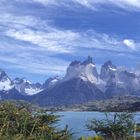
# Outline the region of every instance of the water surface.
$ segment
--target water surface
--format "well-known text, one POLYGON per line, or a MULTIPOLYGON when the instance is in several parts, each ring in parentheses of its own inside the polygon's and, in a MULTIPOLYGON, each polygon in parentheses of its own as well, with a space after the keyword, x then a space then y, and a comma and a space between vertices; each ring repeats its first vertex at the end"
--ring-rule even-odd
MULTIPOLYGON (((67 124, 69 127, 70 130, 71 128, 72 132, 74 132, 76 137, 85 136, 92 136, 96 133, 88 131, 85 125, 92 119, 94 118, 97 119, 102 120, 100 119, 105 119, 105 113, 101 112, 57 112, 56 114, 61 116, 61 119, 58 125, 59 125, 60 128, 64 128, 67 124)), ((139 122, 140 120, 140 112, 136 112, 138 113, 134 113, 134 118, 136 122, 139 122)), ((109 113, 112 115, 115 113, 109 113)))

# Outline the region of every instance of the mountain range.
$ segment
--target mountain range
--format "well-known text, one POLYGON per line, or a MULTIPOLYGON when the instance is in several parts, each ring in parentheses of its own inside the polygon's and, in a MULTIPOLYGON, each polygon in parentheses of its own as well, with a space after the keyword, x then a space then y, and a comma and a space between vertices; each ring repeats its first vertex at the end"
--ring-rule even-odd
POLYGON ((118 68, 110 61, 105 62, 101 67, 100 72, 98 72, 95 64, 89 55, 88 58, 82 62, 77 60, 70 63, 67 69, 65 76, 61 77, 57 76, 52 78, 47 79, 43 84, 37 83, 32 83, 25 78, 16 78, 13 80, 2 70, 0 70, 0 96, 1 100, 11 99, 20 100, 24 100, 39 104, 41 106, 62 106, 85 103, 89 101, 98 100, 105 100, 117 96, 123 96, 127 95, 132 96, 140 96, 140 75, 130 71, 126 69, 122 69, 118 68))

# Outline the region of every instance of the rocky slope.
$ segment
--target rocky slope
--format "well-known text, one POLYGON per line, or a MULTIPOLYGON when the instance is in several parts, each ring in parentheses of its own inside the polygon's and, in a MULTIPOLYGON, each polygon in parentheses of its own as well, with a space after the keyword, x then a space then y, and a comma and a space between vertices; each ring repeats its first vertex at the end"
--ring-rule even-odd
POLYGON ((103 99, 105 98, 104 95, 95 85, 88 81, 84 81, 83 79, 77 78, 76 79, 72 79, 64 82, 62 82, 58 84, 54 87, 49 89, 47 89, 43 91, 39 94, 36 94, 34 97, 35 101, 41 105, 42 106, 60 106, 74 104, 81 103, 96 99, 103 99))

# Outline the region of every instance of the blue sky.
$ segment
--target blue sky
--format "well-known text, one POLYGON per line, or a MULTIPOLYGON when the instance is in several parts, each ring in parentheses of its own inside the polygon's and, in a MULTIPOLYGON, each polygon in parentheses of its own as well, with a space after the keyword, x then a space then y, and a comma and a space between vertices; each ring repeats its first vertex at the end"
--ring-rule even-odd
POLYGON ((0 3, 0 67, 6 71, 12 78, 17 77, 25 77, 32 81, 42 81, 51 76, 59 75, 64 76, 67 67, 71 61, 76 59, 80 60, 84 60, 88 55, 92 56, 98 68, 107 60, 112 60, 112 62, 118 66, 124 66, 133 71, 140 63, 140 0, 1 0, 0 3))

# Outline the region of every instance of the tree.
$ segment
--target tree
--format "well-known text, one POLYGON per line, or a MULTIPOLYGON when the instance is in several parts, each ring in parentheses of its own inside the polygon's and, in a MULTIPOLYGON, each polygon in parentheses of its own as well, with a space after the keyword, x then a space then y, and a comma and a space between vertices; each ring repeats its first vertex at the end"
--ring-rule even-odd
POLYGON ((106 113, 105 116, 106 116, 104 120, 100 120, 94 119, 90 121, 91 122, 86 125, 88 129, 88 130, 93 131, 95 131, 97 135, 101 135, 102 136, 106 139, 109 140, 109 139, 114 140, 127 140, 129 136, 133 134, 134 129, 134 125, 135 123, 133 119, 133 114, 129 113, 115 113, 110 119, 109 114, 110 113, 106 113))

